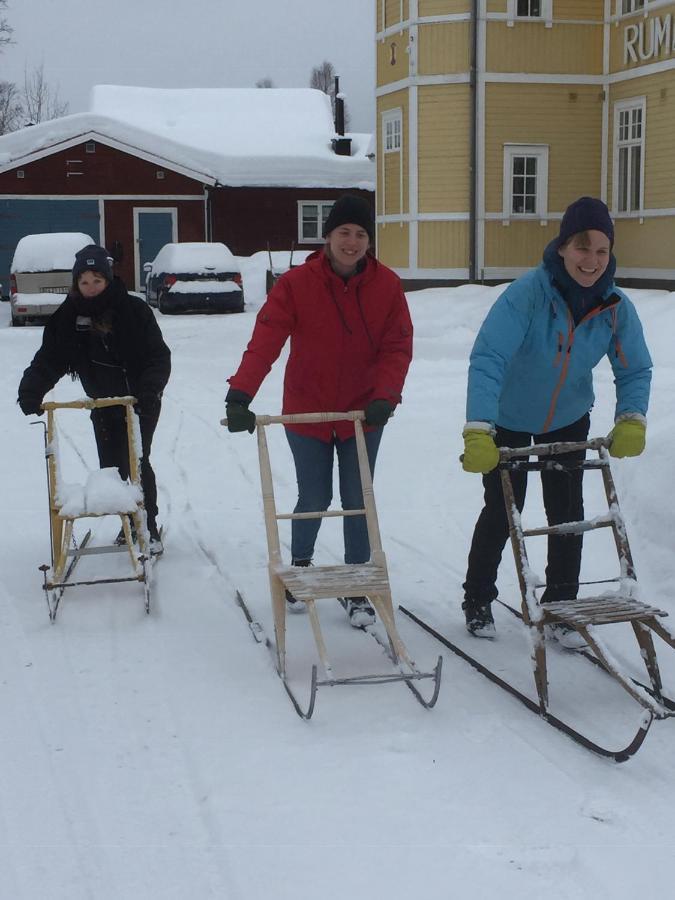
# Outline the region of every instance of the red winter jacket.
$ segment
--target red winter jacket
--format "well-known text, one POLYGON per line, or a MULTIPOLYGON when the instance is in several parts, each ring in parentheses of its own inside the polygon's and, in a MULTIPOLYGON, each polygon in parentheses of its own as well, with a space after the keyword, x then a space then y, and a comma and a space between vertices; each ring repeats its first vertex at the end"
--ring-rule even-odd
MULTIPOLYGON (((283 275, 276 284, 258 314, 253 334, 236 373, 228 380, 232 388, 254 397, 290 335, 291 345, 284 380, 283 413, 336 412, 363 409, 371 399, 386 399, 398 404, 412 355, 412 322, 398 276, 371 256, 366 257, 364 270, 345 281, 334 273, 322 250, 312 254, 304 264, 283 275)), ((327 424, 288 426, 297 432, 330 441, 334 432, 341 440, 354 434, 353 423, 341 421, 327 424)))

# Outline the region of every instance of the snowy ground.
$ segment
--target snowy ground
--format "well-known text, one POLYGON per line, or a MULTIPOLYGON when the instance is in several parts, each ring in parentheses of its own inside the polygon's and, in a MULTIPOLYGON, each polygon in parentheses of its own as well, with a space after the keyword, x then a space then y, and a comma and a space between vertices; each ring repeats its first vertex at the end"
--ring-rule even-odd
MULTIPOLYGON (((670 897, 675 830, 671 782, 675 722, 655 723, 640 753, 624 766, 606 762, 572 744, 452 655, 445 655, 442 693, 434 711, 424 711, 401 684, 320 690, 314 720, 305 724, 294 714, 265 650, 255 643, 233 598, 240 587, 256 616, 272 632, 255 439, 246 434, 230 435, 220 426, 227 376, 235 370, 261 300, 261 273, 248 271, 246 313, 211 318, 158 316, 175 361, 153 449, 167 553, 157 566, 152 614, 145 616, 139 587, 76 588, 65 594, 56 625, 49 624, 38 565, 50 559, 42 426, 32 427, 15 405, 17 381, 39 344, 41 328, 10 329, 8 303, 0 305, 4 538, 0 546, 0 624, 4 638, 0 664, 0 897, 15 900, 207 900, 288 900, 411 897, 427 900, 517 898, 621 900, 636 896, 670 897)), ((498 616, 499 641, 486 646, 465 637, 459 605, 467 548, 481 498, 480 478, 463 473, 458 463, 468 354, 475 332, 498 290, 468 287, 409 295, 416 331, 415 355, 401 408, 385 431, 376 478, 377 508, 396 601, 412 608, 509 679, 530 690, 526 640, 509 614, 498 616)), ((642 459, 616 462, 614 469, 644 598, 675 613, 673 590, 673 424, 675 297, 662 292, 633 292, 656 363, 648 448, 642 459)), ((640 712, 600 672, 551 648, 551 688, 555 710, 611 746, 622 746, 637 727, 640 712)), ((336 667, 345 672, 387 668, 374 640, 350 629, 338 605, 326 600, 320 609, 336 667)), ((87 415, 68 411, 61 416, 63 465, 76 479, 96 461, 87 415)), ((313 653, 306 617, 289 621, 289 668, 299 693, 305 692, 313 653)), ((270 430, 279 508, 291 509, 295 478, 281 429, 270 430)), ((615 575, 616 557, 610 539, 600 531, 588 537, 584 576, 615 575)), ((604 365, 597 371, 593 433, 609 431, 613 412, 611 369, 604 365)), ((429 668, 442 648, 405 620, 400 631, 419 664, 429 668)), ((257 412, 279 411, 283 362, 278 363, 253 404, 257 412)), ((328 520, 323 526, 316 558, 328 562, 341 558, 339 525, 328 520)), ((610 645, 638 673, 626 626, 611 626, 610 645)), ((507 552, 499 581, 504 599, 517 600, 515 569, 507 552)), ((587 476, 587 516, 605 511, 593 474, 587 476)), ((538 486, 533 478, 525 522, 543 523, 538 486)), ((675 695, 675 654, 664 648, 661 657, 665 681, 675 695)), ((58 400, 80 396, 80 387, 64 379, 53 393, 58 400)), ((97 541, 113 536, 118 523, 104 518, 96 526, 97 541)), ((543 546, 531 541, 532 566, 543 570, 543 546)), ((81 565, 121 567, 121 558, 81 565)))

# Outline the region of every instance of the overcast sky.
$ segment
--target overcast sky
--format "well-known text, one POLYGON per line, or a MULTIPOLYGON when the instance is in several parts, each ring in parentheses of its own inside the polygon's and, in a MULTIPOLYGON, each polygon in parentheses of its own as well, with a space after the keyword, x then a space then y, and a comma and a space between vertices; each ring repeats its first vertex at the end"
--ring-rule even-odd
POLYGON ((69 103, 69 112, 86 111, 91 86, 104 83, 161 87, 252 87, 259 78, 270 77, 276 87, 307 87, 312 67, 326 59, 334 63, 351 116, 351 129, 358 132, 374 130, 374 33, 375 5, 372 0, 11 0, 4 14, 14 29, 14 43, 0 57, 0 79, 22 83, 25 69, 44 63, 45 78, 59 89, 59 98, 69 103))

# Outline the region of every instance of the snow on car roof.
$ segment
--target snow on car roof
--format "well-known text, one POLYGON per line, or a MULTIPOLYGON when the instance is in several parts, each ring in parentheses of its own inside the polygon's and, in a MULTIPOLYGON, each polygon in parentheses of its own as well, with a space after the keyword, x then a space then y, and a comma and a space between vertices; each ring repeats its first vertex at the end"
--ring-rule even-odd
POLYGON ((88 234, 74 232, 58 233, 27 234, 19 240, 12 261, 11 272, 42 272, 56 270, 71 270, 75 262, 75 254, 85 246, 95 243, 88 234))
POLYGON ((186 242, 167 244, 160 250, 153 263, 153 271, 158 272, 202 274, 214 271, 221 273, 240 271, 240 266, 231 252, 223 243, 186 242))

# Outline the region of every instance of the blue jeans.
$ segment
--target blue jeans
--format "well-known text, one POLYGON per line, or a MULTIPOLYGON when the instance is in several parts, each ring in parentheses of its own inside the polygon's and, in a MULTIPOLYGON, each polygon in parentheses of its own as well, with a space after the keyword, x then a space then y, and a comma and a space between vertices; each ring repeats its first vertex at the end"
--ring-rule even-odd
MULTIPOLYGON (((298 491, 298 500, 293 512, 315 512, 328 510, 333 494, 333 471, 334 449, 337 453, 340 495, 343 510, 364 508, 355 436, 343 441, 335 437, 329 442, 296 433, 286 428, 286 435, 295 463, 298 491)), ((345 548, 344 561, 348 564, 362 564, 370 560, 370 549, 365 516, 350 516, 343 519, 344 542, 345 548)), ((293 560, 308 560, 312 558, 321 518, 292 520, 292 532, 291 551, 293 560)), ((378 428, 366 433, 365 438, 370 468, 372 476, 383 428, 378 428)))

